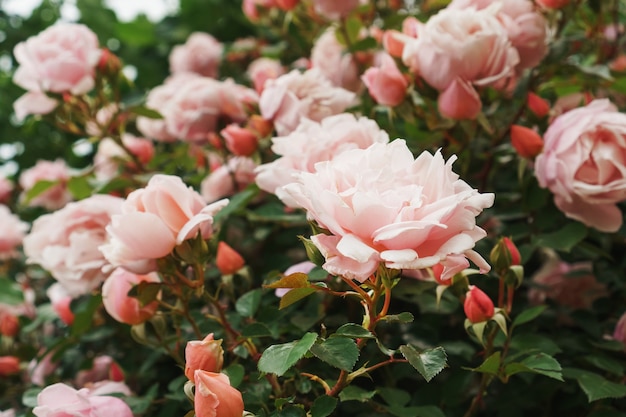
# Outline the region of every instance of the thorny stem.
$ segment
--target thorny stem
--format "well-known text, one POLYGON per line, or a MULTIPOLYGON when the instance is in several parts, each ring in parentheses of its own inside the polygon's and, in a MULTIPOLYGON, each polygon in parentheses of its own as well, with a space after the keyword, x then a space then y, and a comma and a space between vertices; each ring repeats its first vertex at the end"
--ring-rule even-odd
MULTIPOLYGON (((473 399, 468 410, 464 415, 464 417, 471 417, 476 411, 482 402, 483 396, 488 386, 493 379, 493 375, 486 373, 482 373, 480 385, 478 391, 476 395, 473 399)), ((497 333, 497 328, 493 328, 489 334, 488 337, 484 352, 484 357, 487 358, 492 355, 493 347, 493 342, 497 333)))

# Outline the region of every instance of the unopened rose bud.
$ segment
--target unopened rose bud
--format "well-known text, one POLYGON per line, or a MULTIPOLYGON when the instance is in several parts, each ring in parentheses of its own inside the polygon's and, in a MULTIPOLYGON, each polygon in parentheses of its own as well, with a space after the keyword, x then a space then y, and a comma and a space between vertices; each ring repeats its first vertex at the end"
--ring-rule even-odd
POLYGON ((259 115, 253 115, 248 122, 248 128, 254 131, 261 137, 265 137, 269 135, 273 130, 273 126, 272 122, 263 118, 259 115))
POLYGON ((511 265, 521 265, 521 256, 518 249, 511 239, 507 237, 502 238, 503 243, 508 250, 510 254, 511 258, 511 265))
POLYGON ((224 139, 227 149, 233 154, 237 156, 250 156, 256 151, 258 144, 258 138, 253 132, 236 124, 230 124, 220 132, 224 139))
POLYGON ((218 245, 216 259, 216 264, 221 273, 225 275, 233 274, 241 269, 245 265, 245 261, 242 256, 225 242, 221 241, 218 245))
POLYGON ((538 133, 531 129, 520 125, 512 125, 510 131, 511 143, 519 155, 524 158, 532 159, 542 152, 544 143, 543 140, 538 133))
POLYGON ((144 282, 161 282, 156 274, 141 275, 132 273, 122 268, 117 268, 107 279, 102 288, 103 303, 106 311, 116 320, 120 322, 132 325, 143 323, 154 315, 158 307, 158 302, 153 301, 143 306, 139 299, 134 297, 130 297, 128 293, 134 286, 144 282))
POLYGON ((98 70, 101 74, 109 76, 114 76, 118 75, 122 67, 120 59, 107 48, 103 48, 101 54, 100 59, 97 65, 98 70))
POLYGON ((441 114, 446 117, 457 120, 474 119, 478 116, 481 110, 482 106, 481 100, 473 86, 466 82, 457 78, 439 95, 438 102, 438 107, 441 114))
POLYGON ((244 405, 241 392, 230 385, 230 381, 227 375, 200 370, 196 370, 194 374, 195 391, 194 400, 194 409, 196 417, 242 417, 244 410, 244 405))
POLYGON ((296 7, 299 2, 299 0, 275 0, 276 5, 283 11, 287 11, 291 10, 296 7))
POLYGON ((499 272, 508 270, 512 266, 521 265, 521 256, 519 251, 510 238, 504 237, 494 246, 490 254, 490 261, 495 270, 499 272))
POLYGON ((0 376, 6 376, 15 374, 20 372, 20 362, 18 357, 12 356, 0 356, 0 376))
POLYGON ((382 39, 382 43, 384 48, 387 52, 390 55, 397 58, 401 58, 403 53, 404 47, 407 42, 413 39, 409 36, 403 33, 396 30, 388 30, 384 32, 382 39))
POLYGON ((536 3, 546 8, 557 9, 561 8, 569 4, 570 0, 536 0, 536 3))
POLYGON ((224 352, 222 346, 222 340, 214 340, 214 336, 212 332, 201 341, 197 340, 189 341, 186 346, 185 353, 185 358, 186 362, 185 369, 185 374, 188 379, 193 381, 195 371, 199 370, 211 372, 220 372, 223 365, 223 356, 224 352))
POLYGON ((0 314, 0 334, 5 336, 12 337, 18 333, 19 329, 19 322, 18 318, 14 315, 9 313, 0 314))
POLYGON ((544 99, 534 93, 530 92, 527 96, 527 105, 530 111, 538 117, 542 118, 548 115, 550 108, 550 104, 544 99))
POLYGON ((494 305, 491 299, 481 290, 475 286, 470 286, 465 298, 464 307, 464 311, 470 322, 475 323, 483 322, 489 320, 494 314, 494 305))

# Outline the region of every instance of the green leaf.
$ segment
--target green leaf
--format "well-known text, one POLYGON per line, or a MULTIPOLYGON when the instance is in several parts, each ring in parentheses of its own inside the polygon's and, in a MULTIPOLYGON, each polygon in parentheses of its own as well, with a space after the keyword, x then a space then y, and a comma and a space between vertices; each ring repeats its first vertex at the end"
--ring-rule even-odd
POLYGON ((535 333, 518 333, 513 336, 511 343, 511 348, 520 351, 535 351, 527 353, 535 353, 542 352, 550 355, 554 355, 561 352, 561 350, 555 342, 548 337, 535 333))
POLYGON ((297 272, 292 274, 284 276, 280 279, 270 284, 264 285, 265 288, 270 288, 274 289, 283 288, 305 288, 310 286, 308 279, 308 275, 303 273, 297 272))
POLYGON ((604 355, 599 355, 589 355, 584 358, 587 362, 594 366, 617 376, 624 376, 624 366, 620 362, 609 357, 604 355))
POLYGON ((242 336, 247 338, 266 337, 272 336, 272 332, 266 324, 258 322, 249 324, 242 329, 242 336))
POLYGON ((333 366, 346 371, 351 371, 356 363, 359 356, 359 350, 354 340, 347 338, 330 338, 319 343, 314 344, 310 349, 310 352, 323 361, 333 366))
POLYGON ((238 299, 235 304, 236 311, 242 316, 247 317, 253 317, 257 310, 260 304, 263 292, 263 289, 255 289, 244 294, 238 299))
POLYGON ((528 357, 521 362, 510 363, 506 365, 504 371, 507 376, 511 376, 517 373, 526 372, 537 373, 563 382, 561 366, 557 360, 546 354, 540 353, 528 357))
POLYGON ((90 196, 94 193, 87 177, 80 176, 70 178, 67 184, 68 189, 73 196, 75 200, 81 200, 90 196))
POLYGON ((137 298, 142 306, 144 306, 156 300, 159 293, 163 284, 159 283, 151 282, 145 282, 145 281, 133 286, 127 295, 131 297, 137 298))
POLYGON ((442 410, 439 407, 435 406, 419 406, 421 407, 416 407, 416 412, 415 417, 446 417, 442 410))
POLYGON ((259 188, 255 185, 250 185, 244 190, 230 197, 229 204, 218 212, 214 217, 214 223, 218 223, 229 217, 233 213, 242 209, 259 193, 259 188))
POLYGON ((0 303, 12 305, 17 305, 23 303, 24 300, 23 293, 20 287, 17 283, 5 278, 0 278, 0 303))
POLYGON ((285 294, 281 298, 279 305, 279 309, 283 309, 296 302, 316 292, 315 287, 309 287, 307 288, 296 288, 292 289, 285 294))
POLYGON ((147 107, 141 106, 133 106, 126 109, 126 112, 152 119, 163 119, 163 116, 157 111, 147 107))
POLYGON ((369 331, 360 325, 351 323, 348 323, 341 326, 331 337, 338 336, 348 337, 353 338, 374 338, 373 334, 369 331))
POLYGON ((71 329, 72 336, 80 336, 89 330, 92 326, 92 320, 96 310, 99 308, 102 303, 102 299, 101 295, 95 295, 90 297, 87 301, 79 305, 74 312, 75 316, 71 329))
POLYGON ((340 401, 354 401, 365 402, 371 399, 376 393, 376 391, 366 391, 363 389, 353 385, 350 385, 344 389, 339 393, 339 397, 340 401))
POLYGON ((317 334, 310 332, 305 334, 303 338, 299 340, 283 344, 269 346, 263 353, 258 363, 258 368, 260 372, 271 373, 281 376, 308 352, 311 347, 315 342, 317 338, 317 334))
POLYGON ((595 373, 583 370, 571 368, 564 369, 565 378, 576 379, 579 385, 588 397, 588 401, 591 402, 601 399, 608 398, 619 398, 626 397, 626 385, 612 382, 595 373))
POLYGON ((245 371, 244 367, 240 364, 232 364, 226 368, 221 371, 228 376, 230 381, 230 385, 236 388, 242 382, 245 375, 245 371))
POLYGON ((520 325, 531 321, 538 317, 546 308, 548 306, 542 305, 533 307, 522 312, 516 317, 513 323, 513 327, 514 326, 520 325))
POLYGON ((325 395, 323 395, 315 400, 311 409, 311 417, 326 417, 332 414, 337 404, 338 399, 325 395))
POLYGON ((491 355, 478 367, 471 370, 478 372, 496 375, 497 376, 501 361, 501 354, 499 350, 491 355))
POLYGON ((115 26, 115 33, 117 38, 125 45, 140 47, 148 46, 156 43, 155 25, 148 20, 146 16, 140 15, 132 22, 117 22, 115 26))
POLYGON ((37 398, 38 394, 42 391, 43 388, 39 387, 34 387, 26 390, 22 396, 22 401, 23 405, 27 407, 32 408, 36 407, 38 405, 37 398))
POLYGON ((420 353, 413 347, 409 345, 402 345, 399 349, 402 354, 417 371, 425 378, 428 383, 431 380, 446 367, 447 361, 447 356, 444 349, 441 347, 426 350, 420 353))
POLYGON ((411 399, 411 395, 406 391, 394 388, 383 388, 378 388, 377 392, 385 401, 387 404, 392 405, 403 406, 407 404, 411 399))
POLYGON ((387 315, 381 318, 381 320, 391 322, 408 323, 413 322, 414 318, 413 314, 412 314, 408 312, 404 312, 396 315, 387 315))
POLYGON ((123 398, 124 400, 131 409, 133 414, 141 414, 146 412, 156 397, 158 392, 158 384, 153 384, 148 390, 146 394, 140 397, 131 396, 123 398))
POLYGON ((588 231, 587 227, 581 223, 573 222, 567 225, 560 230, 556 232, 539 236, 532 242, 537 246, 547 247, 568 252, 576 245, 582 241, 587 235, 588 231))
POLYGON ((38 196, 52 187, 60 183, 59 181, 40 180, 31 188, 24 194, 24 200, 23 204, 28 205, 32 199, 38 196))

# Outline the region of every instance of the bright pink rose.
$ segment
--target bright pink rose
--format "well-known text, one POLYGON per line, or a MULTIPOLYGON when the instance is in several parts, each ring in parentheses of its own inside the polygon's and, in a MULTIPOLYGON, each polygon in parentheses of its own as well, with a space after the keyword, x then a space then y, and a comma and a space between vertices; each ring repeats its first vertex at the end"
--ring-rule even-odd
POLYGON ((110 416, 123 417, 133 417, 133 413, 127 404, 119 398, 108 396, 92 395, 86 387, 78 391, 69 386, 61 383, 57 383, 43 389, 37 396, 37 405, 33 410, 33 414, 38 417, 65 417, 69 416, 76 417, 110 416))
POLYGON ((223 46, 219 41, 209 34, 201 32, 194 32, 188 38, 184 45, 179 45, 174 47, 169 57, 170 69, 172 74, 183 72, 190 72, 195 73, 212 78, 217 78, 218 74, 219 66, 222 60, 223 46))
POLYGON ((355 103, 356 95, 344 89, 332 86, 330 82, 326 79, 318 69, 312 69, 302 73, 295 70, 276 79, 266 82, 265 88, 261 96, 259 104, 262 116, 266 119, 273 120, 278 135, 283 136, 295 130, 302 119, 306 118, 316 121, 320 121, 326 117, 343 112, 347 108, 355 103))
POLYGON ((311 238, 327 260, 323 266, 329 273, 364 282, 373 274, 381 263, 390 269, 422 269, 441 263, 445 266, 461 264, 469 265, 468 257, 484 271, 490 267, 472 247, 487 234, 476 225, 475 217, 493 204, 494 194, 481 194, 459 178, 452 170, 453 156, 446 163, 439 151, 434 155, 424 152, 415 160, 404 140, 396 140, 388 144, 375 143, 366 149, 353 149, 340 154, 331 161, 316 164, 314 173, 302 172, 294 176, 297 182, 286 185, 284 189, 300 206, 307 210, 308 216, 332 234, 317 234, 311 238))
POLYGON ((139 274, 145 274, 156 270, 156 260, 166 256, 178 245, 185 240, 195 237, 199 231, 205 240, 212 235, 212 227, 213 215, 227 204, 228 200, 222 200, 208 206, 199 194, 190 187, 187 187, 179 177, 167 175, 154 175, 146 186, 130 193, 121 208, 121 214, 113 216, 110 224, 106 229, 110 239, 107 244, 100 246, 100 249, 108 261, 115 266, 121 266, 130 271, 139 274))
POLYGON ((274 161, 260 166, 257 170, 256 181, 260 188, 266 191, 277 195, 288 207, 299 207, 289 194, 283 191, 282 187, 295 181, 294 174, 300 172, 315 172, 315 166, 318 162, 331 160, 347 150, 356 149, 364 149, 375 143, 389 143, 389 138, 387 133, 380 129, 374 120, 363 117, 358 118, 352 114, 346 113, 327 117, 319 123, 307 119, 303 120, 295 131, 286 136, 272 138, 272 151, 281 157, 274 161))
POLYGON ((111 220, 112 216, 120 212, 123 200, 119 198, 106 195, 94 195, 81 201, 70 203, 60 210, 53 213, 44 215, 35 220, 31 231, 23 241, 24 251, 27 257, 27 262, 41 265, 45 269, 59 282, 72 297, 85 294, 98 287, 108 274, 103 269, 108 264, 98 247, 107 241, 105 229, 111 220))
POLYGON ((189 380, 193 380, 196 369, 211 372, 220 372, 222 368, 224 351, 222 347, 222 339, 214 340, 213 332, 205 337, 202 341, 198 340, 189 341, 186 346, 185 353, 185 374, 189 380))
POLYGON ((255 170, 257 165, 251 158, 245 157, 235 157, 230 159, 227 163, 212 171, 201 183, 201 193, 203 198, 207 201, 212 202, 224 197, 230 196, 241 190, 251 183, 255 181, 255 170))
POLYGON ((56 108, 59 103, 58 101, 47 96, 45 93, 37 91, 32 91, 23 95, 14 102, 13 106, 16 117, 18 121, 22 121, 29 115, 42 115, 50 113, 56 108))
POLYGON ((18 256, 17 247, 21 245, 29 226, 27 223, 21 221, 19 217, 13 214, 8 207, 4 205, 0 205, 0 260, 5 260, 10 258, 14 258, 18 256))
MULTIPOLYGON (((70 169, 63 160, 59 159, 54 161, 39 160, 36 165, 22 172, 19 179, 19 183, 25 194, 34 187, 39 181, 50 181, 56 183, 51 186, 28 201, 28 206, 42 206, 49 210, 56 210, 64 206, 72 199, 72 195, 67 187, 67 182, 70 178, 70 169)), ((24 193, 21 198, 26 198, 24 193)))
POLYGON ((311 68, 318 68, 323 75, 335 86, 344 88, 351 91, 356 91, 362 86, 359 77, 359 70, 354 59, 345 46, 341 45, 338 40, 334 29, 330 28, 323 33, 316 41, 311 51, 311 68))
POLYGON ((359 0, 343 0, 339 1, 333 0, 315 0, 313 1, 316 12, 328 18, 328 19, 337 20, 342 17, 348 16, 353 10, 359 6, 359 0))
POLYGON ((554 195, 555 204, 567 216, 604 232, 616 232, 622 224, 622 214, 616 203, 626 200, 626 114, 619 113, 614 105, 607 99, 594 101, 584 107, 572 110, 556 118, 549 127, 544 136, 544 151, 536 158, 535 173, 540 185, 551 190, 554 195))
POLYGON ((408 82, 398 68, 395 62, 391 56, 387 54, 382 54, 380 58, 381 61, 380 66, 370 68, 363 74, 362 79, 368 89, 370 95, 380 104, 388 106, 395 106, 401 103, 404 99, 408 86, 408 82))
POLYGON ((626 313, 624 313, 620 318, 617 323, 615 327, 613 335, 613 339, 614 339, 624 344, 625 349, 626 347, 626 313))
POLYGON ((260 94, 262 93, 266 80, 275 79, 284 74, 285 70, 279 60, 263 57, 255 60, 248 66, 247 73, 248 77, 252 80, 255 90, 260 94))
POLYGON ((74 314, 71 310, 71 305, 72 297, 60 283, 56 283, 49 287, 46 293, 51 302, 53 309, 64 323, 68 325, 72 324, 75 318, 74 314))
MULTIPOLYGON (((131 168, 135 165, 132 159, 125 150, 121 147, 112 139, 108 138, 104 138, 98 144, 98 149, 94 157, 94 172, 97 179, 101 181, 109 181, 117 177, 121 166, 126 166, 131 168)), ((148 163, 154 155, 154 145, 150 140, 133 136, 125 133, 122 137, 122 142, 127 149, 143 164, 148 163)))
POLYGON ((111 317, 120 322, 132 325, 143 323, 154 315, 158 307, 158 302, 154 301, 142 306, 139 299, 128 296, 128 292, 135 286, 142 282, 155 283, 161 282, 157 274, 140 275, 129 272, 122 268, 116 268, 105 281, 102 288, 103 305, 111 317))
POLYGON ((88 28, 81 24, 62 23, 50 27, 37 35, 17 44, 14 50, 15 58, 20 65, 16 71, 13 80, 16 84, 25 89, 33 92, 46 91, 58 93, 69 92, 73 94, 85 94, 94 87, 95 67, 99 60, 101 53, 97 36, 88 28))
POLYGON ((196 417, 242 417, 244 410, 244 405, 241 393, 230 385, 230 380, 225 374, 209 372, 202 370, 196 370, 194 374, 195 389, 194 404, 194 408, 196 417))

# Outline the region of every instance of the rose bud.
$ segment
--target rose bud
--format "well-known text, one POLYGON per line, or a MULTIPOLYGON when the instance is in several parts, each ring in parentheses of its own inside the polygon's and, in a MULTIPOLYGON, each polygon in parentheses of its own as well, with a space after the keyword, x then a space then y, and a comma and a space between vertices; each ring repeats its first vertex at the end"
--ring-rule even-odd
POLYGON ((134 286, 144 282, 161 282, 156 274, 140 275, 129 272, 122 268, 117 268, 107 279, 102 288, 103 303, 106 311, 116 320, 120 322, 132 325, 143 323, 154 315, 158 307, 158 302, 154 301, 142 306, 140 300, 129 296, 128 293, 134 286))
POLYGON ((256 151, 258 144, 258 138, 252 131, 241 127, 236 124, 230 124, 220 132, 224 139, 227 149, 233 154, 237 156, 250 156, 256 151))
POLYGON ((478 287, 471 285, 468 292, 466 293, 466 297, 464 303, 464 311, 468 319, 473 323, 483 322, 490 319, 494 314, 494 305, 491 299, 481 290, 478 287))
POLYGON ((462 120, 467 119, 471 120, 477 117, 481 110, 482 104, 478 94, 471 84, 457 78, 450 84, 448 88, 439 95, 438 102, 438 107, 441 114, 446 117, 457 120, 462 120))
POLYGON ((216 264, 221 273, 225 275, 233 274, 239 270, 245 265, 245 261, 240 254, 227 244, 223 241, 218 244, 216 260, 216 264))
POLYGON ((543 140, 538 133, 531 129, 520 125, 512 125, 510 131, 511 143, 517 152, 522 157, 532 159, 542 152, 544 143, 543 140))
POLYGON ((291 10, 296 7, 299 2, 299 0, 276 0, 275 2, 278 7, 283 11, 287 11, 291 10))
POLYGON ((193 380, 195 371, 199 370, 211 372, 220 372, 223 365, 223 356, 224 352, 222 346, 222 340, 214 340, 214 336, 212 332, 201 341, 196 340, 187 342, 185 352, 185 361, 186 359, 185 374, 189 380, 193 380))
POLYGON ((387 53, 392 56, 397 58, 401 58, 403 53, 404 47, 407 41, 414 39, 409 36, 403 33, 396 30, 388 30, 383 33, 382 42, 383 46, 387 53))
POLYGON ((8 312, 6 313, 0 314, 0 334, 5 336, 12 337, 18 333, 19 329, 19 322, 18 318, 14 315, 8 312))
POLYGON ((71 304, 72 298, 60 283, 54 283, 47 291, 47 295, 51 302, 53 309, 65 324, 70 325, 73 323, 75 317, 71 309, 71 304))
POLYGON ((387 54, 383 54, 380 66, 367 69, 361 78, 368 89, 369 93, 379 104, 387 106, 395 106, 401 103, 405 97, 408 83, 398 68, 395 62, 391 56, 387 54))
POLYGON ((530 111, 538 117, 542 118, 548 115, 550 109, 550 105, 546 100, 539 96, 531 92, 529 92, 527 96, 527 105, 530 111))
POLYGON ((561 8, 569 4, 570 0, 536 0, 536 3, 546 8, 556 9, 561 8))
POLYGON ((230 380, 225 374, 209 372, 201 370, 196 370, 194 374, 195 389, 194 402, 194 410, 197 417, 241 417, 244 411, 244 405, 241 393, 230 385, 230 380))
POLYGON ((14 356, 0 356, 0 376, 6 376, 14 374, 19 373, 20 370, 19 365, 20 363, 18 358, 14 356))

